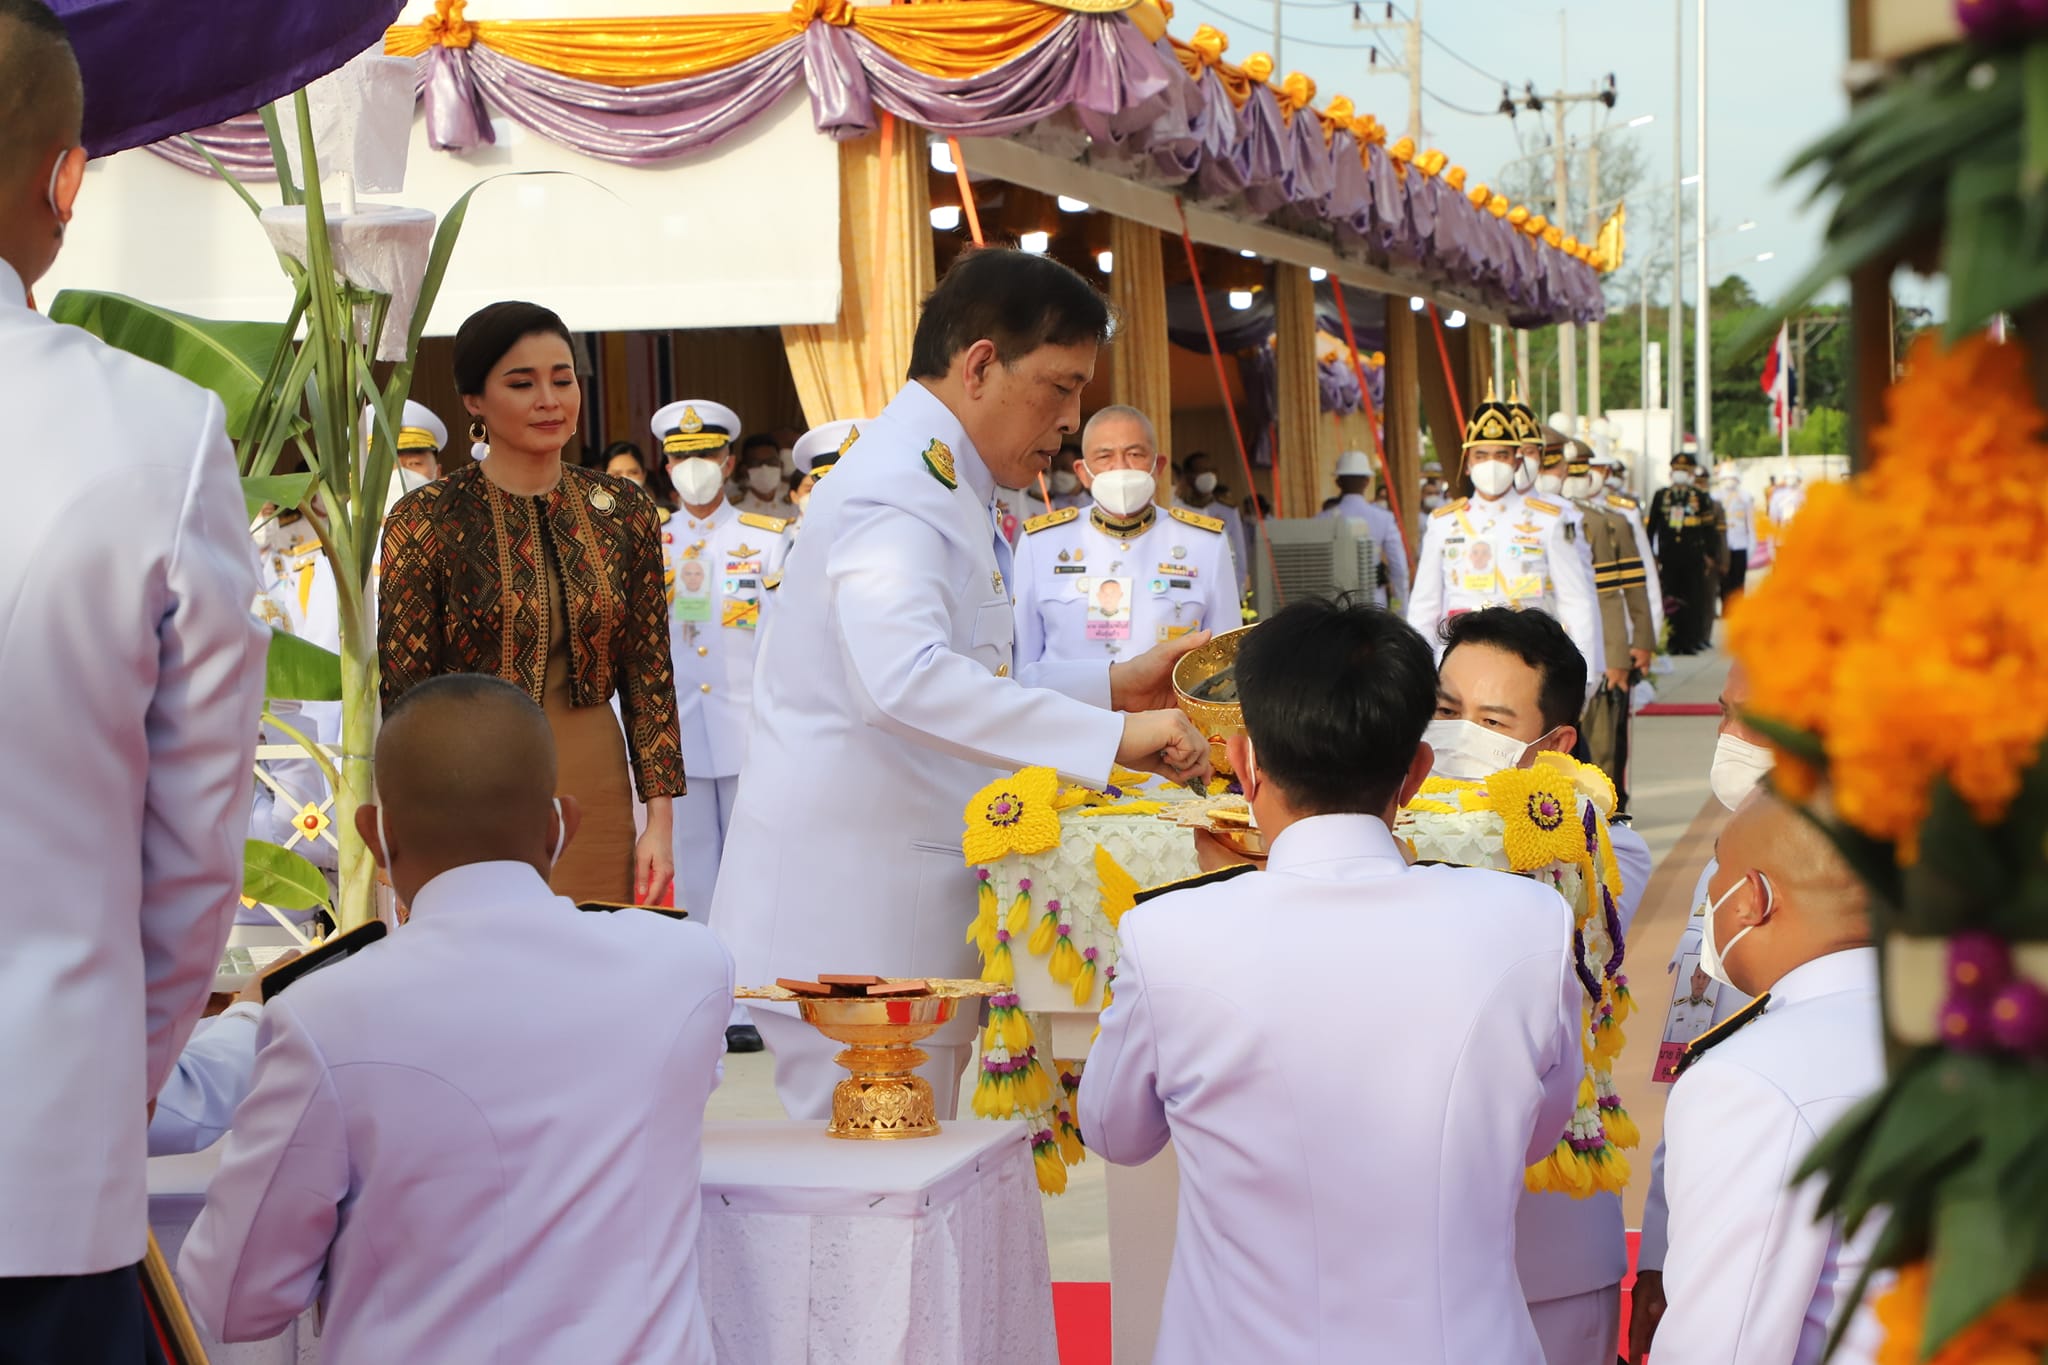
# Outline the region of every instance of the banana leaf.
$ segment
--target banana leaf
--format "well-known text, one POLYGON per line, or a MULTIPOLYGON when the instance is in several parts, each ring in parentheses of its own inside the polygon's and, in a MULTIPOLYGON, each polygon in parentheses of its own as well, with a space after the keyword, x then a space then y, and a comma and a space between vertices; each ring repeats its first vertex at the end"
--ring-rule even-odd
POLYGON ((284 328, 278 323, 220 321, 187 315, 123 295, 81 290, 64 290, 52 302, 48 315, 56 322, 79 326, 115 347, 158 364, 217 393, 225 407, 228 436, 238 441, 262 394, 263 380, 284 337, 284 328))
POLYGON ((273 505, 281 510, 297 510, 305 500, 315 478, 311 473, 289 475, 245 476, 242 480, 242 488, 248 513, 252 520, 258 517, 265 505, 273 505))
POLYGON ((243 894, 253 900, 287 911, 304 911, 319 907, 332 907, 327 882, 323 873, 301 855, 273 844, 249 839, 245 844, 243 894))
POLYGON ((341 661, 338 655, 282 630, 273 629, 267 653, 266 698, 278 700, 316 701, 338 701, 342 699, 341 678, 341 661))

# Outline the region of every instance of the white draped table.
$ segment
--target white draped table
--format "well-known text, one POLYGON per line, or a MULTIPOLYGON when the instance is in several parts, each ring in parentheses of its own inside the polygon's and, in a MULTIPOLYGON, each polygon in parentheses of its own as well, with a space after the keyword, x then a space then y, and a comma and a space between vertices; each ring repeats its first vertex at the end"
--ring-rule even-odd
MULTIPOLYGON (((959 1120, 933 1138, 885 1142, 830 1140, 816 1123, 780 1121, 706 1123, 702 1188, 705 1215, 700 1240, 701 1289, 722 1365, 1058 1365, 1049 1262, 1041 1205, 1023 1123, 959 1120)), ((172 1263, 218 1158, 218 1148, 192 1156, 151 1162, 151 1221, 172 1263)), ((309 1313, 288 1333, 269 1342, 217 1349, 218 1365, 309 1365, 318 1356, 309 1313)))

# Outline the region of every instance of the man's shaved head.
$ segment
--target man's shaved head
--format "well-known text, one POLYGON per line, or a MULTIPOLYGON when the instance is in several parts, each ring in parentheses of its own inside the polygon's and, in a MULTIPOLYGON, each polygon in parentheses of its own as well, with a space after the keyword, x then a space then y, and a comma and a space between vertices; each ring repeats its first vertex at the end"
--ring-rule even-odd
POLYGON ((1812 820, 1767 790, 1758 790, 1740 806, 1720 833, 1716 849, 1719 866, 1708 886, 1709 898, 1730 897, 1719 918, 1718 941, 1725 947, 1727 968, 1739 989, 1753 996, 1764 992, 1795 967, 1824 955, 1870 942, 1866 888, 1829 839, 1812 820), (1754 925, 1754 933, 1730 946, 1738 930, 1754 925))
POLYGON ((543 711, 518 687, 492 676, 453 673, 411 688, 388 712, 376 746, 376 785, 391 859, 405 870, 392 878, 403 897, 443 871, 480 861, 517 861, 548 869, 556 832, 553 805, 558 767, 551 729, 543 711))
POLYGON ((79 142, 83 113, 83 94, 79 68, 65 28, 43 0, 0 0, 0 185, 11 191, 26 181, 47 177, 50 154, 79 142))

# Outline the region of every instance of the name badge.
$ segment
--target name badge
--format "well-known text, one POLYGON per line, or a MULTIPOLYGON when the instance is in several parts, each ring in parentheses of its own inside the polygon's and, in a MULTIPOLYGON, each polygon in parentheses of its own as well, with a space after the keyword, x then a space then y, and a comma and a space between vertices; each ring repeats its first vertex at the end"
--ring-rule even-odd
POLYGON ((1085 565, 1079 564, 1057 564, 1052 567, 1055 574, 1085 574, 1087 570, 1085 565))
POLYGON ((1132 638, 1131 605, 1133 579, 1126 577, 1091 577, 1082 579, 1077 586, 1084 595, 1087 603, 1085 638, 1091 641, 1126 641, 1132 638))

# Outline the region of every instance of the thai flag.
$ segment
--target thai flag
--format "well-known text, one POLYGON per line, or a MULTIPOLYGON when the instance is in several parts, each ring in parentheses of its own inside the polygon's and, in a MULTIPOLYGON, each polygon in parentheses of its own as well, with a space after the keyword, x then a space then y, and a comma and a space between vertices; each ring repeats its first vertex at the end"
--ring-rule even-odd
POLYGON ((1783 434, 1789 419, 1795 377, 1792 369, 1789 348, 1788 323, 1782 325, 1765 360, 1760 386, 1772 401, 1773 434, 1783 434))

